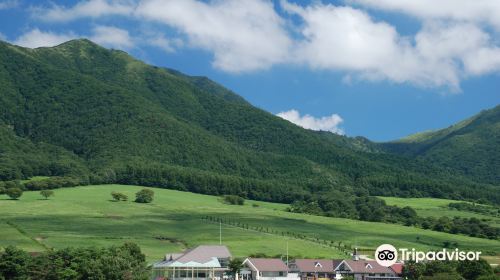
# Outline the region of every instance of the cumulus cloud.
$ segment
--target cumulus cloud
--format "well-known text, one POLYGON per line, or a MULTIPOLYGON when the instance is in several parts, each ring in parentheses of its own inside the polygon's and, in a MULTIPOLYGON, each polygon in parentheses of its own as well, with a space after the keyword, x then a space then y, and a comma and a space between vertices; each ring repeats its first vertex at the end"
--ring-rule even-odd
POLYGON ((102 45, 115 48, 121 48, 125 49, 132 48, 134 45, 133 39, 130 36, 128 31, 126 30, 111 26, 98 26, 93 29, 93 35, 89 38, 93 41, 102 45))
POLYGON ((291 43, 284 25, 284 21, 276 12, 271 2, 263 0, 222 0, 206 2, 194 0, 145 0, 140 3, 136 11, 136 15, 146 20, 153 20, 177 29, 187 36, 190 46, 204 49, 213 53, 214 57, 213 65, 217 68, 230 72, 238 72, 251 71, 268 68, 275 64, 280 63, 286 60, 291 43))
MULTIPOLYGON (((281 0, 276 8, 270 0, 83 0, 70 7, 56 5, 33 8, 35 16, 48 21, 67 21, 84 17, 98 18, 113 15, 122 15, 130 19, 151 24, 153 30, 141 31, 132 38, 127 30, 106 26, 95 27, 89 37, 99 43, 118 48, 130 48, 136 45, 151 45, 171 53, 179 48, 188 47, 201 49, 213 54, 213 66, 223 71, 234 73, 257 71, 284 64, 329 71, 343 71, 345 84, 349 84, 361 79, 373 81, 385 80, 395 83, 408 83, 423 87, 446 87, 456 92, 460 90, 460 82, 468 77, 500 72, 500 51, 495 30, 484 26, 500 27, 500 1, 494 0, 471 1, 467 0, 418 1, 402 0, 398 1, 380 0, 343 0, 353 6, 338 6, 317 1, 301 5, 281 0), (404 36, 398 33, 396 27, 386 22, 374 19, 368 12, 360 9, 358 5, 410 14, 422 19, 422 28, 414 34, 404 36)), ((38 29, 38 34, 27 34, 31 37, 46 37, 44 41, 60 41, 56 37, 72 37, 65 34, 42 33, 38 29)))
POLYGON ((278 116, 295 124, 304 128, 319 131, 329 131, 338 134, 344 134, 344 131, 338 126, 344 121, 339 115, 335 114, 328 116, 317 118, 307 114, 302 116, 300 114, 297 110, 292 109, 288 111, 278 113, 277 116, 278 116))
POLYGON ((490 36, 474 24, 466 23, 453 23, 429 22, 412 38, 399 35, 395 28, 387 23, 375 21, 365 12, 354 8, 317 3, 304 7, 282 0, 282 5, 286 11, 299 16, 304 23, 300 30, 304 39, 297 43, 294 57, 313 68, 332 70, 342 70, 364 79, 375 80, 383 79, 398 83, 406 82, 426 87, 436 87, 447 86, 453 91, 459 91, 461 78, 500 70, 498 63, 500 55, 490 36), (483 59, 487 55, 491 56, 491 60, 483 59))
POLYGON ((25 33, 19 37, 13 42, 14 44, 29 48, 45 47, 49 47, 54 46, 78 37, 78 36, 73 33, 69 33, 59 34, 51 32, 46 32, 42 31, 36 28, 25 33))
POLYGON ((18 0, 3 0, 5 1, 0 1, 0 10, 5 10, 14 8, 18 6, 19 4, 18 0))
POLYGON ((486 23, 500 29, 500 1, 496 0, 483 0, 479 1, 461 0, 441 0, 437 1, 433 0, 400 0, 396 1, 392 0, 347 0, 348 3, 353 3, 362 5, 368 7, 385 10, 406 13, 424 19, 441 19, 459 21, 464 21, 486 23))
POLYGON ((55 4, 48 7, 33 7, 32 10, 34 16, 39 19, 44 21, 63 22, 75 20, 86 17, 96 18, 111 15, 129 15, 133 12, 134 8, 133 2, 124 0, 88 0, 79 2, 74 7, 67 7, 55 4))

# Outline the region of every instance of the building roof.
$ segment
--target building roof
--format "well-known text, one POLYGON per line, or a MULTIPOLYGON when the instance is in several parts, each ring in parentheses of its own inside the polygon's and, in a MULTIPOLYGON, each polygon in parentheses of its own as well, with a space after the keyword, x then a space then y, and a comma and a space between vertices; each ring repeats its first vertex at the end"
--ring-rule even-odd
POLYGON ((345 260, 344 263, 346 263, 351 269, 354 273, 377 273, 394 274, 394 271, 387 267, 384 267, 378 264, 376 261, 372 260, 345 260))
POLYGON ((247 262, 248 260, 253 267, 259 271, 277 272, 284 271, 288 271, 288 267, 287 266, 281 259, 261 258, 248 258, 244 261, 247 262))
POLYGON ((403 271, 403 264, 401 263, 397 263, 393 264, 390 268, 398 275, 401 275, 403 271))
POLYGON ((334 272, 334 268, 335 268, 334 264, 335 260, 327 259, 296 259, 293 263, 297 268, 299 272, 334 272))
POLYGON ((216 268, 221 267, 219 259, 231 258, 231 254, 226 246, 212 245, 202 245, 195 248, 186 251, 182 253, 170 254, 166 254, 166 257, 164 261, 154 264, 154 267, 212 267, 216 268))
POLYGON ((188 251, 180 257, 176 259, 176 261, 184 263, 193 261, 202 263, 205 262, 210 261, 213 257, 218 258, 231 258, 231 254, 226 246, 214 245, 202 245, 188 251))

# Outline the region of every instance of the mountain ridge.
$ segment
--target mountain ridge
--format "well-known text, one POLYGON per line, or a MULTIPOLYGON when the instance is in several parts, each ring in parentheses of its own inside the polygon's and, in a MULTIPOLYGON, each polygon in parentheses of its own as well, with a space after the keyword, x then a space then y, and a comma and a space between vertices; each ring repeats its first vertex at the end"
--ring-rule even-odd
MULTIPOLYGON (((486 193, 479 195, 469 194, 469 189, 479 185, 467 178, 458 176, 453 170, 440 167, 421 159, 413 159, 404 154, 383 152, 381 147, 361 137, 350 138, 329 133, 306 130, 253 106, 235 93, 204 77, 191 77, 177 71, 148 65, 120 51, 106 49, 86 40, 73 40, 51 48, 27 49, 0 42, 0 82, 2 86, 0 120, 12 127, 15 134, 34 143, 46 143, 65 149, 85 165, 77 173, 88 172, 94 174, 117 174, 114 180, 132 170, 136 170, 135 175, 145 173, 163 174, 158 165, 173 172, 171 167, 192 168, 205 172, 212 172, 217 180, 226 180, 219 192, 249 192, 253 188, 272 193, 273 184, 282 189, 287 185, 298 197, 313 191, 326 191, 333 188, 353 192, 362 189, 377 195, 440 195, 475 198, 483 197, 500 201, 500 197, 493 195, 495 188, 491 186, 478 186, 486 193)), ((175 180, 183 180, 182 187, 190 187, 188 176, 184 174, 175 180)), ((167 182, 165 186, 176 187, 181 183, 167 182)), ((0 169, 0 179, 6 177, 0 169)), ((29 175, 19 171, 21 177, 29 175)))

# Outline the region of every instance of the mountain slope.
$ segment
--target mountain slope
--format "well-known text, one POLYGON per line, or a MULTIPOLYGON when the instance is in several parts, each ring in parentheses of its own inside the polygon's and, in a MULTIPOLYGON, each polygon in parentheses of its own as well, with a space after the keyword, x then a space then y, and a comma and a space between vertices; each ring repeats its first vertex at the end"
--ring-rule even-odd
MULTIPOLYGON (((239 96, 204 77, 190 77, 176 71, 147 65, 120 51, 105 49, 87 40, 74 40, 52 48, 27 49, 0 42, 0 108, 0 119, 20 138, 32 143, 47 143, 65 150, 68 154, 73 155, 89 169, 89 175, 99 182, 138 183, 193 190, 208 193, 235 193, 261 199, 287 202, 306 197, 312 192, 337 188, 346 192, 365 191, 379 195, 415 195, 478 198, 500 201, 496 188, 489 186, 480 186, 448 169, 444 169, 426 162, 380 152, 377 146, 361 138, 354 139, 327 133, 306 130, 251 105, 239 96)), ((18 174, 23 178, 29 174, 18 174)))
POLYGON ((497 184, 500 182, 500 105, 492 109, 483 111, 475 116, 444 129, 416 134, 394 142, 383 144, 388 151, 424 159, 439 165, 451 168, 458 171, 468 177, 477 180, 497 184))

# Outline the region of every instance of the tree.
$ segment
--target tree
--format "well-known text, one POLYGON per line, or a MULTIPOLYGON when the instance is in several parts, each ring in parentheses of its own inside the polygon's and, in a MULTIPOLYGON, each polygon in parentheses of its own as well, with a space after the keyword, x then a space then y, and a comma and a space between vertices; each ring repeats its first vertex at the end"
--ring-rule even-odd
POLYGON ((10 188, 5 191, 5 192, 10 198, 16 200, 20 197, 22 196, 23 192, 20 188, 10 188))
POLYGON ((27 267, 29 263, 30 259, 29 254, 22 250, 16 248, 12 246, 6 247, 4 252, 0 252, 0 279, 2 276, 6 279, 25 279, 28 277, 27 272, 27 267))
POLYGON ((150 279, 150 275, 151 271, 146 262, 145 255, 141 253, 139 246, 132 243, 126 243, 121 246, 114 246, 107 248, 99 248, 95 247, 87 248, 69 248, 57 250, 52 250, 33 256, 22 250, 17 249, 14 247, 7 247, 4 252, 0 252, 0 279, 10 279, 14 280, 21 279, 71 279, 75 280, 94 279, 110 279, 145 280, 150 279))
POLYGON ((493 270, 489 264, 483 259, 479 259, 478 261, 469 261, 467 260, 459 263, 457 267, 457 272, 461 274, 465 279, 470 280, 475 280, 479 278, 481 276, 486 276, 491 275, 493 274, 493 270))
POLYGON ((5 187, 1 186, 0 187, 0 195, 3 195, 4 194, 6 190, 5 187))
POLYGON ((235 275, 240 272, 240 271, 243 266, 243 261, 241 259, 237 258, 233 259, 232 259, 229 264, 229 269, 233 275, 235 275))
POLYGON ((128 196, 122 193, 116 192, 112 192, 111 195, 115 201, 126 201, 128 200, 128 196))
POLYGON ((40 195, 41 195, 47 199, 52 196, 54 196, 54 192, 51 190, 42 190, 41 192, 40 190, 40 195))
POLYGON ((136 193, 136 197, 135 202, 142 203, 149 203, 153 201, 154 193, 152 190, 148 189, 143 189, 136 193))
POLYGON ((409 261, 404 265, 402 274, 405 279, 414 280, 419 280, 422 276, 425 270, 425 266, 421 263, 417 263, 413 261, 409 261))

